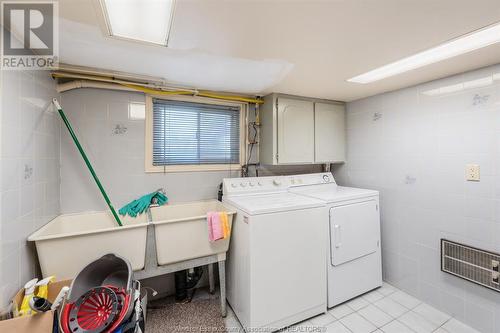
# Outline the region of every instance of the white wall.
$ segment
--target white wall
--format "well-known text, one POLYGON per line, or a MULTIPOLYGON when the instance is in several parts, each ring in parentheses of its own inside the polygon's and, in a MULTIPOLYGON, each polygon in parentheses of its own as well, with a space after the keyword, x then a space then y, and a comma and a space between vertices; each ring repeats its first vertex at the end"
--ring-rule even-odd
POLYGON ((446 312, 452 314, 482 332, 500 332, 500 294, 490 290, 440 272, 439 239, 446 238, 500 253, 500 65, 352 102, 347 105, 348 147, 348 163, 336 173, 341 184, 381 190, 383 265, 386 280, 446 312), (481 170, 481 182, 465 182, 464 173, 466 163, 480 164, 481 170), (468 88, 462 91, 435 96, 425 95, 426 91, 449 86, 468 88), (491 84, 495 74, 497 79, 491 84))
POLYGON ((59 169, 60 123, 57 115, 51 107, 51 99, 57 96, 54 83, 46 71, 1 71, 1 109, 0 123, 1 127, 0 162, 1 178, 0 187, 1 203, 0 236, 0 309, 6 306, 10 299, 24 283, 33 278, 37 272, 36 256, 32 247, 27 244, 26 239, 31 233, 46 223, 59 213, 59 169))

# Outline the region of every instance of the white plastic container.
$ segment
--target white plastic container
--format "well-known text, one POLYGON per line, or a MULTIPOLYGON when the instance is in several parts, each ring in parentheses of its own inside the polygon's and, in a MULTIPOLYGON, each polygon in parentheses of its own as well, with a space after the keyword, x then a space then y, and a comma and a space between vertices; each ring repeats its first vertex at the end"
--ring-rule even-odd
POLYGON ((104 212, 95 212, 61 215, 52 220, 46 225, 31 235, 27 240, 35 242, 39 260, 43 276, 55 275, 59 279, 65 279, 74 278, 82 268, 94 260, 108 253, 115 253, 126 258, 130 261, 133 270, 140 270, 144 268, 145 260, 147 225, 147 215, 143 214, 137 218, 121 217, 122 227, 118 226, 110 211, 104 212))
POLYGON ((210 242, 208 238, 207 212, 214 211, 222 212, 226 211, 228 215, 228 223, 232 226, 234 211, 229 211, 221 202, 214 200, 181 204, 167 205, 151 209, 152 217, 152 221, 155 226, 155 231, 158 265, 164 265, 191 259, 227 252, 229 246, 230 238, 213 242, 210 242))

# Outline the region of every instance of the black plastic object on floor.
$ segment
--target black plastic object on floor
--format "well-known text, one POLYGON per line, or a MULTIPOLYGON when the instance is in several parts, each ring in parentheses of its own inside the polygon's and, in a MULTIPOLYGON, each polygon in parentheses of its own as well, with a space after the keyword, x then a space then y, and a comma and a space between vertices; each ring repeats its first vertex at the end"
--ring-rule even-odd
POLYGON ((140 283, 133 280, 133 272, 129 262, 125 259, 113 254, 108 254, 86 266, 76 277, 73 281, 69 293, 60 313, 60 326, 63 333, 109 333, 114 332, 143 333, 144 319, 140 293, 140 283))
POLYGON ((190 273, 186 270, 175 272, 175 298, 177 302, 181 302, 190 301, 190 297, 188 295, 188 291, 192 289, 197 285, 203 274, 203 267, 196 267, 192 273, 190 273))

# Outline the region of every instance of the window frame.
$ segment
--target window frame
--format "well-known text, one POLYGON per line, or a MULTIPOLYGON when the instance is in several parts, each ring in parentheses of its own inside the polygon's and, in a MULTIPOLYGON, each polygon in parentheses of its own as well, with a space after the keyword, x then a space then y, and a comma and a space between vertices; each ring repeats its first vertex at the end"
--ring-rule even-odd
POLYGON ((242 166, 246 163, 246 140, 247 126, 246 126, 248 107, 248 103, 222 100, 203 97, 191 96, 169 96, 150 94, 146 94, 146 101, 145 136, 145 173, 181 172, 220 171, 225 171, 232 170, 236 171, 241 170, 242 166), (238 107, 240 110, 240 156, 238 164, 190 164, 157 166, 153 165, 153 99, 157 99, 179 101, 208 104, 229 106, 238 107))

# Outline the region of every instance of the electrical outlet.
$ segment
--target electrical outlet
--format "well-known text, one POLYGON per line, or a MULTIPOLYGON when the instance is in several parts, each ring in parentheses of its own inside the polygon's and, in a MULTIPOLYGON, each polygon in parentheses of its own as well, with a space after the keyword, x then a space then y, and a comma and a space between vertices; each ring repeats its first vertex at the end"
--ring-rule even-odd
POLYGON ((480 181, 480 166, 476 164, 467 164, 466 167, 466 180, 469 181, 480 181))

